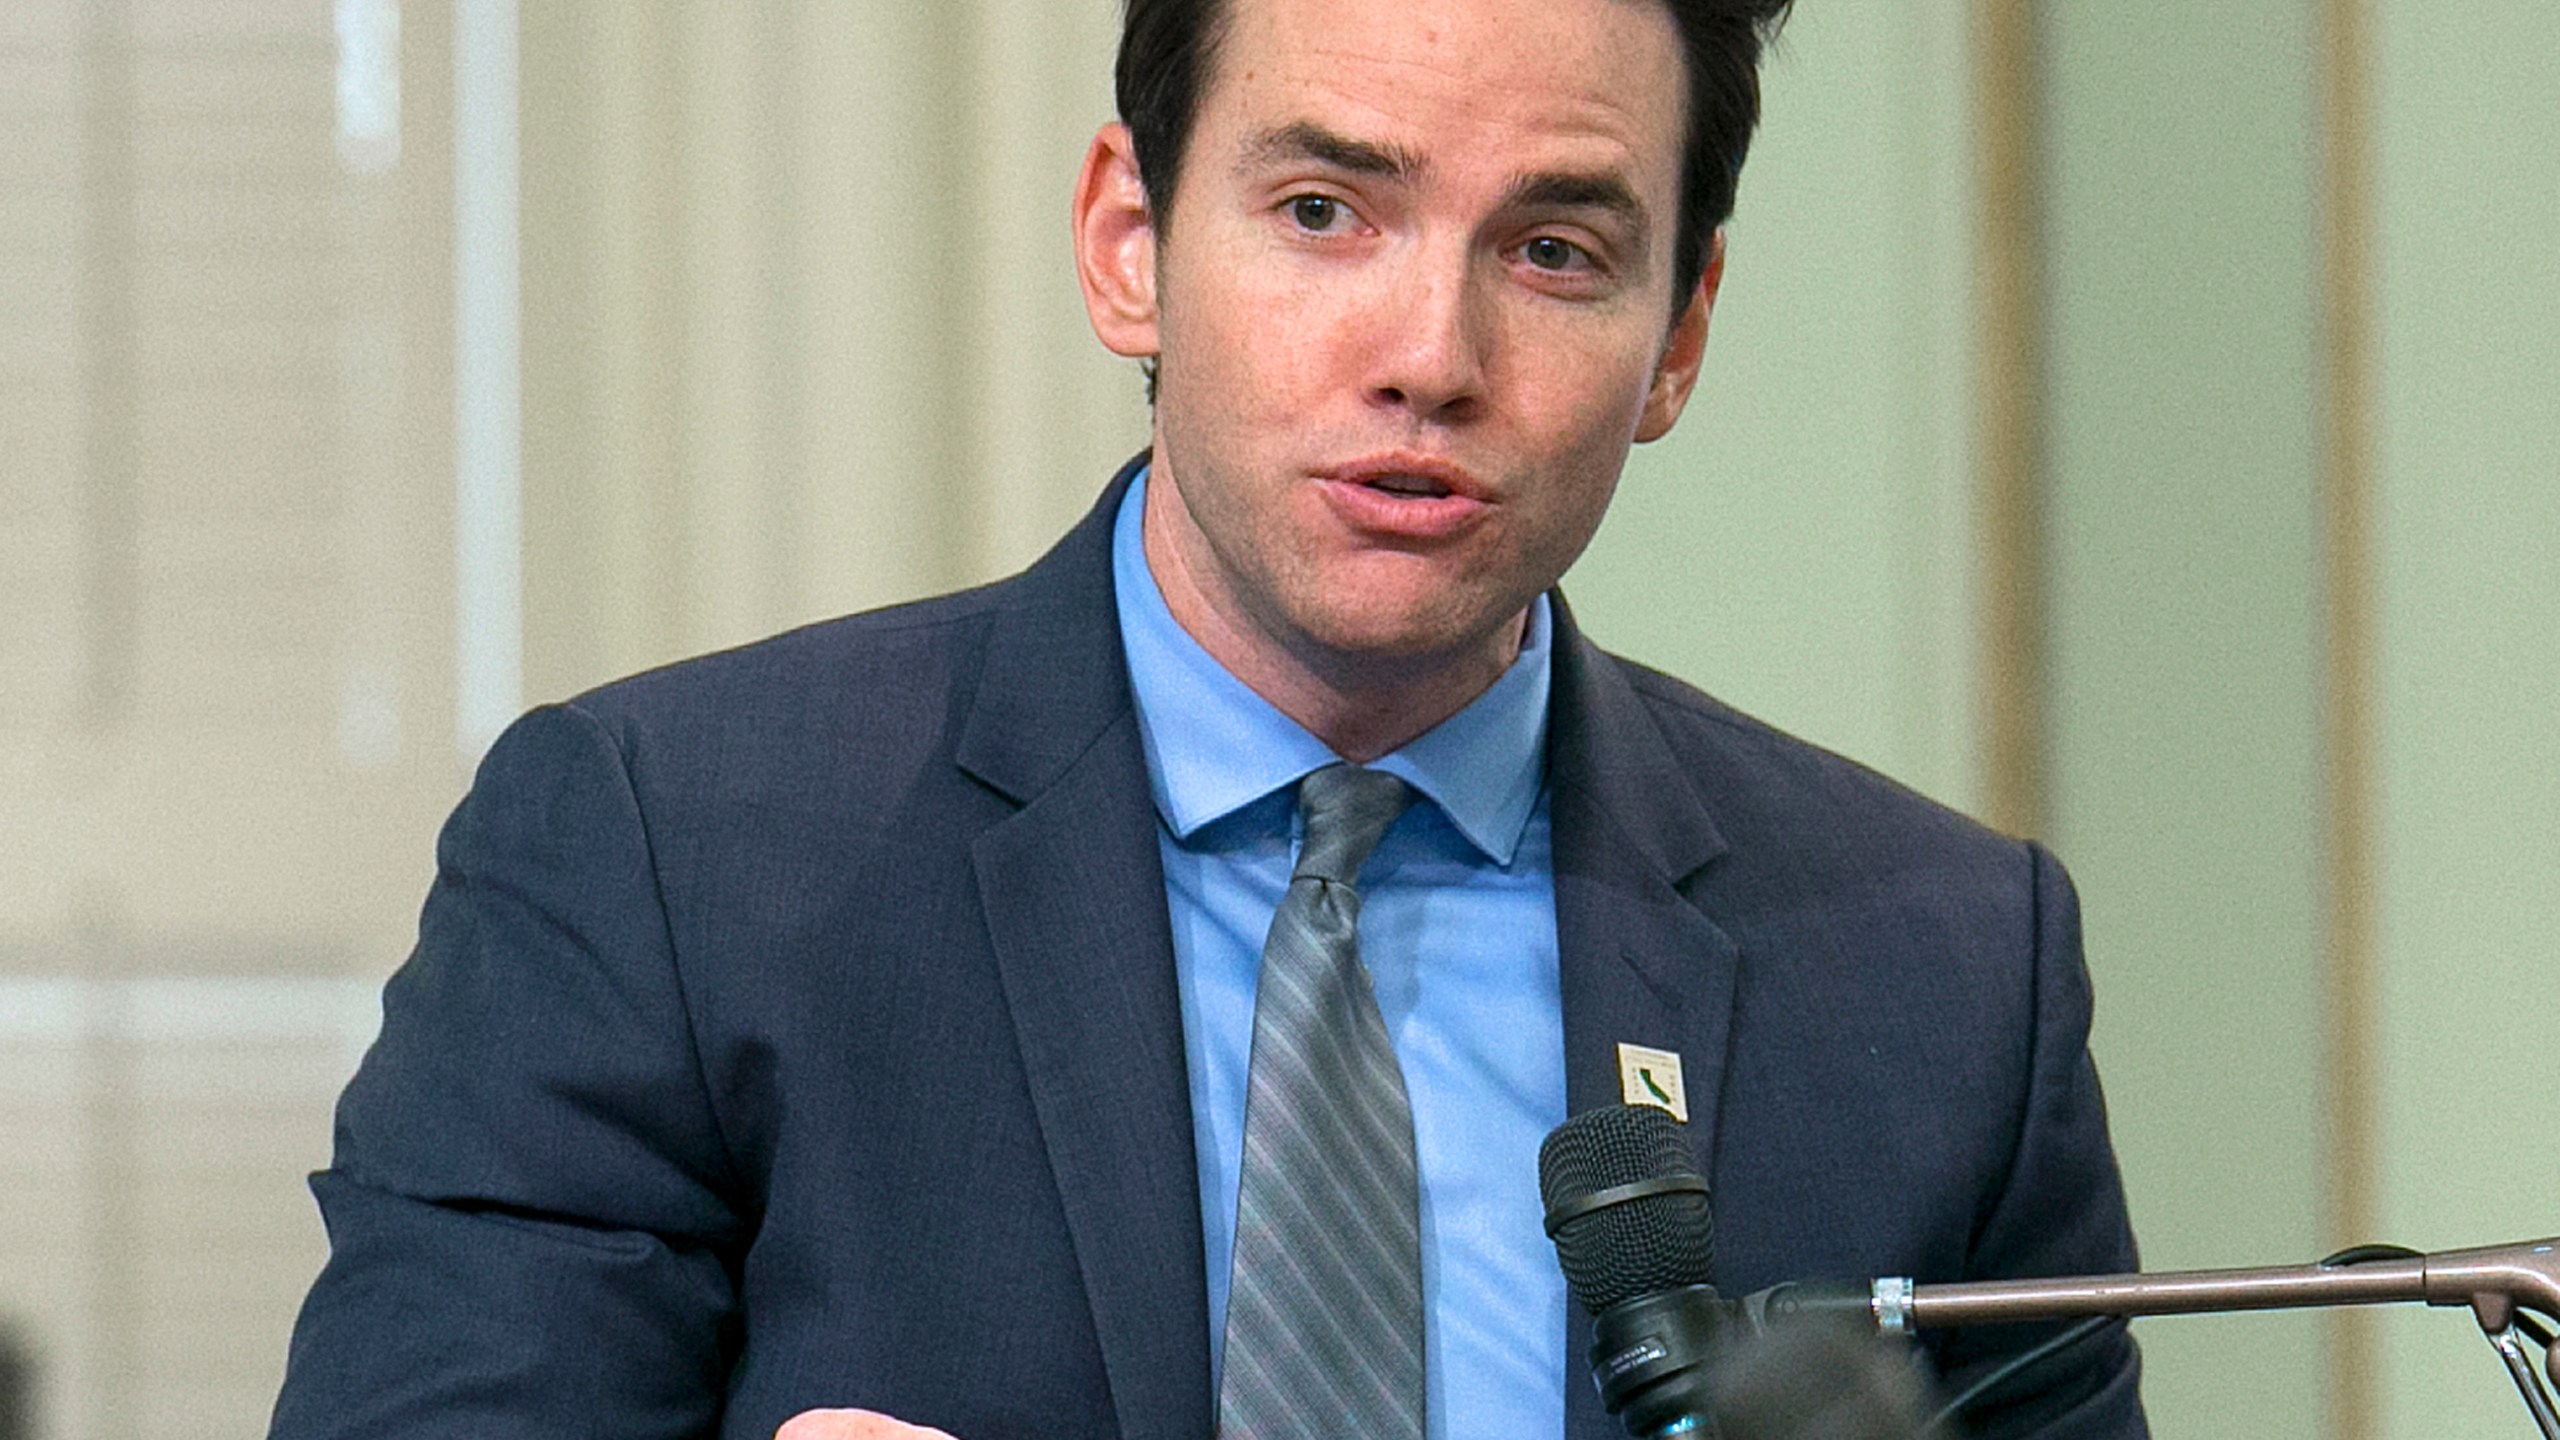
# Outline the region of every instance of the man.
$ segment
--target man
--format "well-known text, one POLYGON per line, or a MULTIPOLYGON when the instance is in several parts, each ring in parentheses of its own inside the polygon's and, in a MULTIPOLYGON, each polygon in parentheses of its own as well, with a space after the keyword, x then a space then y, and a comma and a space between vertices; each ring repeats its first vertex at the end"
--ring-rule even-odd
MULTIPOLYGON (((2086 1045, 2087 998, 2068 883, 2050 860, 1587 645, 1550 589, 1599 524, 1629 445, 1669 430, 1697 379, 1771 3, 1705 0, 1132 0, 1116 124, 1094 141, 1077 189, 1074 238, 1091 317, 1106 346, 1154 365, 1155 443, 1048 559, 989 589, 799 632, 536 711, 501 740, 445 833, 417 954, 386 991, 384 1032, 342 1104, 337 1162, 315 1180, 335 1248, 298 1329, 275 1434, 955 1436, 1340 1433, 1597 1439, 1616 1432, 1579 1373, 1580 1334, 1538 1228, 1535 1141, 1569 1112, 1631 1098, 1632 1073, 1683 1109, 1716 1195, 1722 1284, 1912 1272, 1928 1278, 2126 1268, 2132 1252, 2086 1045), (1307 1201, 1266 1127, 1356 1094, 1357 1186, 1396 1202, 1307 1201), (1338 785, 1386 797, 1340 873, 1300 875, 1338 785), (1355 974, 1332 1025, 1282 1031, 1275 974, 1355 974), (1358 1288, 1393 1315, 1341 1318, 1273 1276, 1370 1239, 1313 1291, 1358 1288), (1294 1092, 1265 1068, 1301 1045, 1353 1057, 1294 1092), (1266 1221, 1292 1202, 1318 1206, 1315 1234, 1266 1221)), ((1970 1416, 1985 1434, 2139 1436, 2131 1346, 2117 1333, 2023 1377, 1970 1416)), ((1933 1355, 1951 1377, 1976 1377, 2034 1337, 1949 1338, 1933 1355)))

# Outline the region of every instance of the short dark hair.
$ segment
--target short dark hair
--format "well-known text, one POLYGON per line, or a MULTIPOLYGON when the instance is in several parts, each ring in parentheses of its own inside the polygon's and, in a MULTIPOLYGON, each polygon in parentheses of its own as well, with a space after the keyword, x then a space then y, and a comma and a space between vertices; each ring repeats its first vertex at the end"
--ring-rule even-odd
MULTIPOLYGON (((1670 13, 1681 38, 1687 84, 1681 208, 1673 256, 1673 307, 1683 306, 1703 271, 1709 235, 1732 214, 1740 171, 1759 115, 1758 60, 1792 7, 1792 0, 1656 0, 1670 13)), ((1214 71, 1228 22, 1230 0, 1125 0, 1123 33, 1114 76, 1119 115, 1130 131, 1144 189, 1159 226, 1165 225, 1203 89, 1214 71)))

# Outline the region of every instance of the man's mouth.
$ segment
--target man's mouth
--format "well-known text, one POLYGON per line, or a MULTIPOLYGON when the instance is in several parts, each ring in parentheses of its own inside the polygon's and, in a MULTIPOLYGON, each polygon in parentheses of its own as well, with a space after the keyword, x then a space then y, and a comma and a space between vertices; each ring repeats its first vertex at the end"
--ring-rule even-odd
POLYGON ((1376 454, 1332 468, 1324 478, 1361 487, 1403 500, 1445 500, 1453 497, 1473 501, 1489 499, 1488 489, 1462 465, 1439 456, 1406 451, 1392 451, 1376 454))
POLYGON ((1354 529, 1398 546, 1446 540, 1481 524, 1493 509, 1490 489, 1458 463, 1433 455, 1402 451, 1381 453, 1317 473, 1333 512, 1354 529))
POLYGON ((1368 478, 1364 482, 1369 488, 1402 498, 1430 499, 1442 497, 1452 493, 1448 485, 1428 477, 1403 474, 1388 474, 1368 478))

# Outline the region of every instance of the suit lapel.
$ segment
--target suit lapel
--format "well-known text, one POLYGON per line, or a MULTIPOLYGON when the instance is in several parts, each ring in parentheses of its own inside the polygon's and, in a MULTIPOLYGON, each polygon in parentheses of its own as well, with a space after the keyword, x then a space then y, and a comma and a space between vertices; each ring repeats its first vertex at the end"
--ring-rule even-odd
POLYGON ((1091 515, 1017 585, 996 619, 957 755, 962 768, 1022 808, 979 835, 971 851, 981 900, 1045 1145, 1077 1253, 1121 1431, 1130 1440, 1199 1436, 1209 1428, 1207 1321, 1196 1166, 1178 997, 1154 813, 1120 647, 1110 576, 1110 527, 1130 472, 1124 471, 1091 515))
MULTIPOLYGON (((1569 1112, 1622 1102, 1617 1046, 1623 1041, 1681 1055, 1691 1131, 1701 1172, 1711 1175, 1739 955, 1729 935, 1684 895, 1683 884, 1725 850, 1725 843, 1623 668, 1580 636, 1561 604, 1549 762, 1569 1112)), ((1617 1440, 1622 1428, 1603 1411, 1581 1368, 1590 1322, 1577 1305, 1569 1307, 1567 1433, 1571 1440, 1617 1440)))

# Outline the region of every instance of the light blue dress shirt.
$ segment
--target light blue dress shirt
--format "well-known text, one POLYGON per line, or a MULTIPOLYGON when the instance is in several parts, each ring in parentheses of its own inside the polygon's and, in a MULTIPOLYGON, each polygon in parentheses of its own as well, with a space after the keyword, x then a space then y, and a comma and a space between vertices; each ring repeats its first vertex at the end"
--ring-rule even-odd
MULTIPOLYGON (((1541 1223, 1535 1156, 1543 1136, 1566 1117, 1566 1101, 1550 820, 1543 773, 1553 631, 1546 599, 1534 602, 1521 656, 1483 696, 1426 734, 1373 764, 1410 782, 1424 798, 1394 824, 1361 874, 1360 948, 1405 1076, 1416 1127, 1425 1304, 1428 1432, 1432 1440, 1552 1440, 1562 1433, 1566 1372, 1565 1287, 1541 1223)), ((1114 557, 1117 604, 1156 809, 1178 975, 1201 1190, 1214 1366, 1223 1348, 1255 991, 1263 943, 1295 862, 1295 781, 1340 757, 1222 668, 1172 617, 1144 559, 1140 529, 1147 476, 1141 474, 1118 511, 1114 557)))

